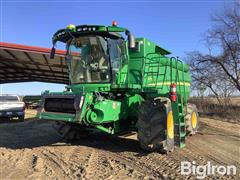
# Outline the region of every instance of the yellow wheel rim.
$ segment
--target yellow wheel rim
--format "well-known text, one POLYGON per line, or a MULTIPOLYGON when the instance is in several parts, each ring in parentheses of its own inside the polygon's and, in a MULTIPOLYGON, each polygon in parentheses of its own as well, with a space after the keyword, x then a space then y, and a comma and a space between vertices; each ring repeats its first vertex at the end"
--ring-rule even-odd
POLYGON ((172 111, 171 110, 168 114, 167 119, 167 134, 169 138, 173 138, 174 136, 174 123, 172 111))
POLYGON ((197 117, 196 112, 193 112, 191 117, 192 127, 192 128, 196 128, 197 124, 197 117))

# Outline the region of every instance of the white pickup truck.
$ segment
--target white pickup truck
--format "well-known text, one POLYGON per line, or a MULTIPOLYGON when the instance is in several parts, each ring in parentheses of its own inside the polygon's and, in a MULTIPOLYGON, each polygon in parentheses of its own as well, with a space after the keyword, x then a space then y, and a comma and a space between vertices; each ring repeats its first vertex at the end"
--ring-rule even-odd
POLYGON ((0 95, 0 118, 4 117, 5 118, 9 118, 18 117, 19 121, 24 121, 25 111, 25 106, 24 102, 20 101, 20 98, 18 96, 14 95, 0 95))

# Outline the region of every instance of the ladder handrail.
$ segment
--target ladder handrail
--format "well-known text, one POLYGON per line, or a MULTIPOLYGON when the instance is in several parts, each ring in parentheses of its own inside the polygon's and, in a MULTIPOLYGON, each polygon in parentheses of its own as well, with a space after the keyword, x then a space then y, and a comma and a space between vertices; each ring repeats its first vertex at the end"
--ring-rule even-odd
MULTIPOLYGON (((142 82, 142 86, 144 83, 144 79, 145 79, 144 77, 146 73, 145 67, 146 69, 146 64, 148 64, 147 73, 152 73, 152 79, 153 85, 154 83, 156 88, 157 86, 158 79, 160 75, 161 59, 162 58, 168 58, 166 57, 160 57, 162 56, 149 58, 147 56, 151 55, 151 54, 155 55, 155 53, 150 53, 145 57, 143 58, 149 61, 147 63, 145 60, 143 61, 142 70, 142 77, 143 75, 142 82), (153 63, 158 65, 155 67, 157 68, 157 72, 151 71, 150 72, 150 68, 154 68, 148 65, 152 64, 153 63), (154 78, 154 73, 157 73, 155 77, 157 78, 154 78)), ((166 74, 167 67, 165 67, 165 70, 163 75, 162 73, 161 76, 165 75, 164 76, 164 80, 165 82, 166 74)), ((146 83, 147 85, 148 79, 147 77, 146 83)), ((161 89, 163 87, 163 83, 162 85, 161 89)))
MULTIPOLYGON (((184 74, 184 66, 183 61, 182 61, 177 58, 177 62, 180 62, 182 67, 181 71, 182 69, 182 78, 183 86, 182 84, 183 88, 183 94, 184 92, 183 96, 185 99, 186 91, 185 83, 184 74)), ((180 88, 180 92, 182 96, 182 94, 181 87, 180 88)), ((179 81, 179 83, 180 83, 180 82, 179 81)))
POLYGON ((185 84, 184 73, 184 69, 183 62, 181 60, 177 59, 180 63, 181 61, 182 69, 182 77, 183 85, 183 89, 184 95, 183 93, 184 99, 186 94, 185 84))
MULTIPOLYGON (((173 83, 173 76, 172 78, 173 74, 173 60, 177 58, 173 57, 171 57, 170 60, 170 69, 171 79, 171 83, 173 83)), ((175 80, 176 82, 176 79, 175 80)))

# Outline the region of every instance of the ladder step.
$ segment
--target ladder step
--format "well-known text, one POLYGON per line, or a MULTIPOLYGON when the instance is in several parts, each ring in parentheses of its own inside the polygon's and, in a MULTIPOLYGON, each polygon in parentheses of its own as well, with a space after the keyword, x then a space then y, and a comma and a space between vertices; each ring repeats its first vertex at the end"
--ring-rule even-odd
POLYGON ((184 148, 186 146, 185 143, 180 143, 180 148, 184 148))
POLYGON ((179 116, 184 116, 184 114, 179 112, 179 116))
POLYGON ((184 126, 186 125, 184 121, 180 121, 179 123, 175 123, 175 127, 176 125, 178 128, 179 125, 183 127, 184 126))
POLYGON ((180 132, 180 137, 185 137, 186 136, 186 132, 180 132))
POLYGON ((185 126, 185 122, 180 122, 180 126, 185 126))

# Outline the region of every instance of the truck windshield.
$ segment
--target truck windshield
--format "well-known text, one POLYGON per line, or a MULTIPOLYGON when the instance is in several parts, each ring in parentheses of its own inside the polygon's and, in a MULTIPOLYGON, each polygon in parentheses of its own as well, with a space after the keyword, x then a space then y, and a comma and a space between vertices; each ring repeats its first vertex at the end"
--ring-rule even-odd
POLYGON ((109 57, 107 51, 107 42, 103 37, 99 36, 86 36, 82 37, 79 37, 72 40, 69 45, 68 49, 67 62, 69 69, 70 73, 70 77, 71 83, 75 84, 78 83, 85 83, 104 82, 108 82, 110 81, 109 72, 109 57))

